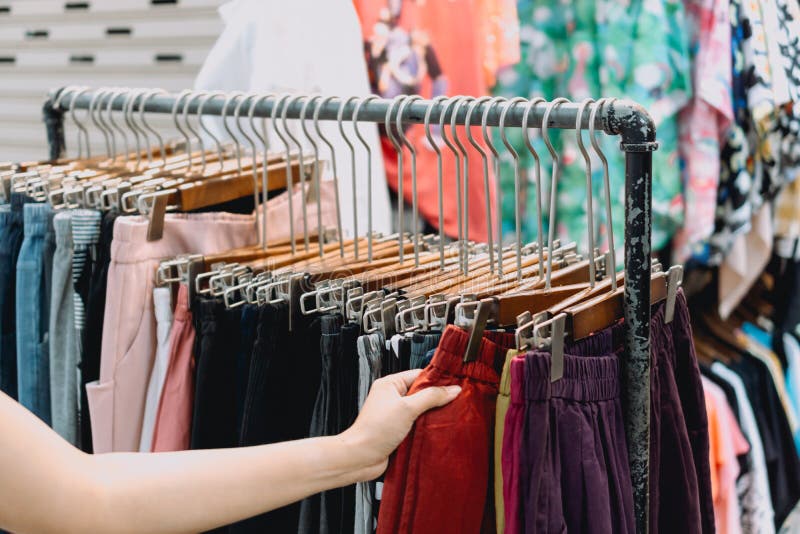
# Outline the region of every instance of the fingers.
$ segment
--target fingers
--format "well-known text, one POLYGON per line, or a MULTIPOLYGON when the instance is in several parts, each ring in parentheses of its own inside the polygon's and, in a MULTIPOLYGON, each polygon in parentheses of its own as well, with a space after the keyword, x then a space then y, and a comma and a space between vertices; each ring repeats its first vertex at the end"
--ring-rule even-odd
POLYGON ((414 381, 422 371, 422 369, 414 369, 386 376, 386 378, 390 379, 392 383, 396 385, 400 394, 404 396, 414 381))
POLYGON ((433 386, 422 390, 409 396, 405 397, 406 402, 412 409, 417 416, 433 408, 444 406, 456 398, 461 391, 461 386, 433 386))

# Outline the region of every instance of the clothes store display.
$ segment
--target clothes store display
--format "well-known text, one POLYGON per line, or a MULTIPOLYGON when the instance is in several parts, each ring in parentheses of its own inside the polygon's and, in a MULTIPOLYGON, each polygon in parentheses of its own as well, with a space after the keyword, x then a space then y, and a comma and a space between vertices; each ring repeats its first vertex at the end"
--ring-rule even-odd
MULTIPOLYGON (((243 118, 263 119, 265 137, 252 143, 191 147, 167 141, 146 159, 129 152, 108 163, 82 157, 41 163, 34 172, 20 163, 14 184, 65 175, 68 199, 84 189, 91 200, 98 185, 105 201, 76 207, 38 196, 24 206, 58 213, 56 231, 71 226, 76 361, 58 360, 58 376, 74 365, 76 384, 86 384, 88 412, 74 398, 70 415, 77 425, 90 418, 90 442, 81 428, 80 444, 96 453, 241 447, 340 434, 353 424, 374 380, 396 372, 422 368, 408 394, 433 386, 459 385, 462 391, 451 403, 420 415, 379 479, 327 490, 281 508, 213 530, 225 533, 266 532, 518 532, 715 532, 715 517, 731 533, 741 490, 731 457, 746 475, 759 464, 755 452, 721 436, 735 419, 748 441, 754 425, 762 441, 764 477, 775 514, 773 529, 798 502, 790 480, 772 475, 775 467, 794 469, 786 438, 788 418, 744 424, 735 386, 713 382, 713 399, 704 391, 680 268, 665 269, 649 258, 649 175, 655 138, 650 114, 623 101, 598 104, 544 103, 524 120, 530 101, 382 99, 237 94, 206 95, 194 120, 224 113, 228 132, 245 133, 243 118), (360 161, 369 137, 348 139, 355 118, 365 133, 373 123, 393 124, 404 154, 416 140, 411 131, 440 136, 455 147, 473 145, 463 128, 466 104, 494 133, 518 135, 522 119, 537 132, 548 114, 551 133, 565 140, 595 112, 601 125, 616 124, 627 164, 626 270, 617 272, 608 254, 582 256, 573 245, 554 242, 486 247, 479 243, 446 242, 414 232, 389 235, 331 232, 349 218, 360 229, 363 215, 337 197, 334 183, 314 172, 319 167, 335 168, 338 182, 371 180, 360 172, 343 174, 322 143, 300 155, 297 144, 359 140, 349 155, 360 161), (338 119, 342 128, 316 130, 316 116, 322 126, 338 119), (143 185, 139 174, 153 172, 153 185, 143 185), (649 288, 650 301, 631 296, 649 288)), ((433 31, 442 6, 434 3, 388 7, 396 21, 357 5, 359 16, 378 16, 370 31, 390 28, 389 40, 405 40, 449 80, 450 56, 463 55, 452 36, 433 31)), ((476 240, 470 220, 491 192, 493 156, 486 155, 486 173, 472 149, 460 153, 461 189, 450 188, 455 170, 444 165, 441 185, 449 197, 441 214, 476 240), (460 198, 471 203, 455 219, 449 206, 460 198), (476 183, 484 197, 469 191, 476 183)), ((471 4, 458 15, 481 28, 479 52, 485 63, 462 63, 486 80, 513 55, 500 30, 514 3, 485 1, 471 4)), ((52 95, 45 114, 103 105, 113 120, 132 95, 66 88, 52 95)), ((153 94, 141 116, 189 109, 198 92, 181 95, 153 94)), ((373 64, 391 90, 399 47, 388 47, 373 64)), ((764 395, 763 386, 787 371, 763 367, 757 379, 742 376, 748 395, 764 395)), ((67 271, 68 241, 53 239, 53 279, 67 271)), ((430 182, 401 197, 434 206, 430 182)), ((776 390, 750 405, 756 414, 772 403, 783 409, 776 390)), ((424 161, 405 160, 413 176, 431 178, 424 161)), ((229 27, 256 29, 258 16, 252 21, 229 19, 229 27)), ((49 303, 69 293, 51 283, 49 303)), ((244 1, 227 7, 248 6, 250 16, 263 12, 244 1)), ((373 199, 375 220, 388 213, 373 199)), ((680 95, 668 94, 658 101, 665 105, 680 95)), ((610 166, 612 182, 623 172, 610 166)), ((239 42, 229 33, 220 43, 239 42)), ((433 190, 440 186, 434 166, 433 190)))

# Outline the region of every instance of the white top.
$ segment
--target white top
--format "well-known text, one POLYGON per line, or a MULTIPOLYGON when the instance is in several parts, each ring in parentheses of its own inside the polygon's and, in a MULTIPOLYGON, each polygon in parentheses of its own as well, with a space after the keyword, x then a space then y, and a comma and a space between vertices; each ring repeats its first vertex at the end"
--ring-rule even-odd
POLYGON ((774 515, 769 486, 768 475, 762 442, 755 416, 743 383, 737 374, 721 363, 716 362, 711 365, 712 372, 732 386, 736 395, 739 414, 740 428, 750 444, 750 450, 747 456, 748 471, 740 476, 736 483, 737 491, 741 508, 741 523, 743 532, 758 534, 775 534, 774 515))
MULTIPOLYGON (((350 0, 233 0, 219 9, 226 27, 209 54, 195 82, 196 89, 269 93, 319 94, 323 96, 367 96, 370 89, 358 16, 350 0)), ((368 232, 367 211, 370 201, 367 190, 368 176, 368 160, 366 151, 355 135, 349 122, 343 126, 356 150, 355 203, 353 195, 353 178, 350 149, 340 134, 336 121, 320 121, 321 130, 335 148, 344 236, 352 237, 355 229, 353 214, 354 204, 358 209, 358 232, 360 236, 368 232)), ((383 164, 383 157, 376 124, 361 122, 358 129, 371 148, 373 231, 389 234, 391 230, 389 200, 383 164)), ((304 142, 304 156, 311 153, 311 146, 297 123, 291 128, 296 138, 304 142)), ((284 151, 284 146, 268 122, 270 149, 284 151)), ((329 159, 327 146, 317 139, 322 158, 329 159)), ((310 121, 307 125, 310 133, 316 135, 310 121)), ((209 127, 215 121, 203 119, 209 127)), ((225 131, 217 124, 216 132, 225 131)))

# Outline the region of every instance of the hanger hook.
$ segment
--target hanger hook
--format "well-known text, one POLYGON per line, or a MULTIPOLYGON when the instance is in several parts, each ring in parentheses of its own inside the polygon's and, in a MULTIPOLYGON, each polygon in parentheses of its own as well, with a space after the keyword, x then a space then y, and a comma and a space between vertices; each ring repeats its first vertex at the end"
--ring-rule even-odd
POLYGON ((82 158, 82 145, 81 140, 83 136, 83 141, 86 145, 87 153, 87 158, 91 158, 91 151, 88 131, 83 123, 78 120, 75 112, 76 108, 75 103, 78 97, 91 89, 87 87, 80 87, 75 90, 74 94, 70 100, 69 112, 71 120, 75 123, 79 130, 77 137, 78 145, 78 158, 82 158))
MULTIPOLYGON (((129 154, 129 145, 127 135, 125 132, 113 118, 113 104, 117 97, 122 96, 126 97, 126 102, 130 90, 127 88, 120 88, 120 89, 112 93, 107 105, 107 117, 111 126, 120 133, 124 146, 124 150, 123 154, 126 162, 129 154)), ((115 149, 115 160, 116 158, 116 147, 115 149)))
POLYGON ((118 89, 107 87, 99 90, 101 94, 94 111, 96 115, 96 124, 106 133, 107 137, 110 141, 110 150, 108 153, 109 159, 113 162, 116 158, 117 151, 115 134, 111 126, 107 123, 103 114, 104 108, 103 100, 107 99, 108 102, 112 102, 113 96, 118 89))
MULTIPOLYGON (((343 125, 343 118, 346 107, 360 98, 354 96, 341 101, 337 113, 337 125, 340 133, 343 139, 350 149, 351 157, 352 193, 354 201, 352 206, 353 210, 353 223, 355 235, 354 237, 358 237, 359 228, 358 223, 358 206, 356 202, 356 157, 355 148, 353 144, 346 134, 343 125)), ((354 241, 354 251, 355 259, 359 260, 359 242, 356 238, 354 241)), ((356 122, 351 122, 354 129, 356 129, 356 122)), ((356 106, 354 114, 358 107, 356 106)))
POLYGON ((187 89, 180 92, 176 98, 171 111, 171 117, 174 125, 184 139, 188 163, 188 169, 191 169, 192 165, 192 146, 190 137, 178 121, 177 112, 181 102, 184 98, 192 94, 192 91, 187 89))
MULTIPOLYGON (((340 97, 330 96, 323 99, 323 101, 315 108, 312 120, 317 134, 323 142, 329 148, 332 167, 336 214, 337 228, 337 232, 339 243, 340 257, 344 257, 344 244, 343 240, 341 212, 339 193, 338 172, 336 158, 336 152, 332 143, 322 132, 319 122, 319 113, 328 103, 340 97)), ((371 189, 371 185, 368 181, 368 189, 371 189)))
POLYGON ((499 128, 502 141, 513 158, 514 176, 515 202, 514 210, 515 214, 516 257, 517 273, 517 280, 522 281, 522 244, 521 223, 522 219, 521 206, 521 183, 520 160, 519 154, 513 145, 508 141, 505 123, 508 112, 514 108, 519 103, 524 103, 527 99, 520 97, 515 97, 504 104, 501 114, 499 128))
POLYGON ((401 94, 394 97, 387 108, 384 123, 388 137, 395 150, 397 159, 397 185, 398 207, 398 236, 399 262, 402 266, 404 262, 404 251, 403 247, 405 224, 404 218, 405 214, 404 183, 404 160, 402 146, 392 130, 392 114, 400 103, 407 99, 409 95, 401 94))
POLYGON ((236 99, 245 94, 240 91, 235 91, 226 94, 221 113, 222 124, 224 129, 230 138, 235 147, 234 149, 236 154, 237 168, 238 177, 242 175, 241 154, 241 144, 229 126, 227 119, 227 112, 229 104, 236 99))
POLYGON ((142 97, 139 108, 139 116, 144 128, 155 136, 158 141, 162 161, 162 165, 166 165, 166 154, 165 145, 162 137, 147 121, 145 117, 145 108, 148 101, 158 95, 169 95, 164 89, 154 89, 142 97))
POLYGON ((278 127, 277 114, 279 109, 287 100, 293 96, 289 93, 285 93, 279 97, 272 109, 271 119, 275 133, 283 143, 285 151, 286 177, 286 184, 288 196, 290 235, 291 252, 295 255, 296 249, 294 223, 294 214, 293 201, 294 183, 291 158, 290 155, 291 150, 287 139, 278 127))
POLYGON ((139 136, 140 132, 133 119, 133 105, 135 100, 142 94, 143 90, 139 88, 135 89, 131 89, 129 97, 123 105, 123 120, 133 135, 135 140, 136 154, 136 164, 135 169, 138 169, 141 163, 141 140, 139 136))
POLYGON ((197 139, 199 146, 201 158, 201 174, 204 174, 206 169, 206 153, 205 144, 201 135, 191 124, 189 117, 189 109, 193 101, 201 99, 201 98, 209 94, 205 91, 197 91, 199 92, 194 92, 186 99, 181 112, 186 129, 197 139))
MULTIPOLYGON (((220 91, 216 91, 207 94, 201 98, 198 106, 197 113, 198 122, 203 132, 211 138, 216 146, 219 160, 220 170, 223 168, 224 158, 224 151, 220 139, 213 134, 203 121, 203 109, 207 103, 217 97, 225 97, 226 93, 220 91)), ((224 112, 224 107, 222 111, 224 112)))
MULTIPOLYGON (((262 206, 257 206, 256 210, 263 209, 264 211, 261 221, 262 241, 262 249, 266 250, 268 246, 267 231, 267 209, 268 183, 269 140, 266 128, 266 117, 262 117, 261 126, 261 132, 256 128, 254 123, 255 111, 259 104, 276 95, 273 94, 268 94, 257 97, 253 102, 248 112, 248 121, 254 134, 261 142, 263 147, 262 186, 261 200, 262 206)), ((287 191, 291 189, 287 183, 287 191)))
POLYGON ((529 133, 529 118, 530 114, 538 104, 546 102, 545 98, 539 97, 535 97, 528 102, 523 116, 522 133, 525 144, 530 153, 533 157, 535 162, 534 173, 535 171, 536 193, 536 205, 538 252, 539 260, 538 264, 539 272, 539 280, 544 279, 544 267, 545 263, 544 256, 544 234, 542 226, 543 218, 541 170, 541 161, 538 153, 532 144, 529 133))
POLYGON ((431 147, 437 155, 437 174, 438 196, 438 211, 439 233, 440 241, 439 245, 440 255, 440 269, 445 270, 445 242, 443 196, 443 161, 442 152, 439 143, 434 137, 431 131, 430 125, 430 121, 433 109, 441 104, 442 102, 447 100, 446 96, 441 95, 434 98, 430 101, 424 117, 423 125, 426 137, 431 147))
POLYGON ((312 185, 316 192, 317 216, 318 244, 319 255, 321 259, 324 255, 323 244, 323 232, 322 221, 321 198, 321 182, 319 160, 319 146, 315 139, 311 136, 306 123, 306 117, 308 106, 320 99, 321 95, 315 94, 306 99, 300 111, 300 125, 302 130, 312 147, 314 155, 312 167, 312 185))
POLYGON ((457 123, 458 113, 462 106, 468 102, 474 100, 474 97, 459 95, 454 97, 456 100, 450 119, 450 128, 454 144, 458 150, 456 154, 457 172, 457 193, 462 200, 462 219, 458 222, 462 227, 462 234, 464 242, 462 249, 462 268, 464 275, 468 274, 468 264, 469 252, 468 248, 469 238, 469 197, 468 188, 469 166, 468 153, 458 134, 457 127, 457 123))
MULTIPOLYGON (((593 149, 601 161, 603 169, 603 179, 605 198, 605 207, 607 222, 609 229, 607 233, 609 253, 611 262, 616 262, 616 256, 612 218, 611 192, 608 161, 599 144, 596 134, 595 128, 597 112, 607 104, 612 106, 617 99, 615 98, 601 98, 593 106, 590 114, 589 125, 589 136, 593 149)), ((611 281, 611 291, 616 291, 617 283, 616 276, 612 276, 611 281)))
POLYGON ((486 151, 476 140, 473 135, 471 126, 472 115, 476 108, 480 105, 491 100, 492 97, 484 96, 472 100, 467 110, 467 114, 465 120, 465 129, 468 141, 478 152, 481 156, 482 160, 486 216, 487 218, 487 238, 489 250, 489 257, 490 273, 495 274, 494 243, 493 221, 491 210, 491 203, 490 184, 488 162, 488 155, 486 151))
POLYGON ((548 266, 546 274, 546 279, 545 290, 551 289, 552 252, 552 248, 555 235, 555 229, 557 198, 557 188, 560 175, 560 158, 553 146, 549 134, 549 118, 553 110, 557 108, 559 104, 569 102, 568 99, 561 97, 554 100, 549 103, 545 111, 542 123, 542 134, 544 141, 553 160, 551 183, 550 200, 549 225, 548 230, 548 246, 550 249, 548 256, 548 266))
MULTIPOLYGON (((367 254, 368 262, 371 262, 373 258, 373 224, 372 201, 373 197, 372 188, 372 150, 370 145, 360 132, 358 118, 362 106, 373 100, 380 98, 375 95, 369 95, 358 100, 353 110, 351 121, 355 136, 365 149, 367 154, 367 196, 368 200, 367 205, 367 254)), ((354 207, 356 202, 355 189, 355 181, 353 182, 354 194, 354 207)), ((353 166, 353 176, 355 176, 355 163, 353 166)))
POLYGON ((458 194, 456 195, 457 203, 457 235, 459 251, 459 257, 461 257, 461 248, 464 245, 463 240, 462 225, 461 223, 463 215, 462 210, 462 199, 460 193, 460 162, 458 150, 448 137, 445 128, 445 121, 451 107, 458 102, 460 97, 451 97, 446 100, 439 118, 439 123, 440 133, 443 141, 453 154, 457 165, 456 180, 458 194))
MULTIPOLYGON (((299 176, 301 187, 303 193, 302 198, 305 198, 306 187, 305 185, 306 173, 304 161, 303 145, 291 131, 287 122, 289 107, 294 104, 307 97, 304 95, 294 95, 284 106, 281 113, 281 119, 285 133, 290 140, 295 143, 298 149, 299 167, 299 176)), ((310 247, 306 201, 301 201, 301 208, 303 223, 304 248, 307 253, 310 247)))
POLYGON ((495 179, 495 201, 496 205, 495 212, 496 230, 498 253, 498 258, 497 271, 499 276, 503 277, 503 248, 502 244, 503 240, 502 231, 502 190, 500 186, 500 178, 499 153, 492 140, 488 130, 488 118, 489 114, 495 106, 508 100, 504 97, 498 96, 492 98, 488 103, 485 108, 481 118, 481 129, 483 138, 492 155, 492 168, 495 179))
MULTIPOLYGON (((249 101, 258 94, 252 93, 247 94, 239 93, 242 97, 235 107, 234 112, 234 118, 236 126, 241 136, 245 138, 250 145, 252 154, 252 160, 251 165, 252 171, 255 226, 257 235, 261 229, 259 218, 259 213, 260 209, 259 202, 258 165, 258 154, 255 143, 253 138, 246 133, 241 123, 241 110, 244 103, 249 101)), ((241 152, 237 149, 237 161, 239 169, 239 175, 242 175, 241 166, 241 152)), ((266 157, 263 163, 266 167, 266 157)), ((263 246, 263 240, 260 240, 263 246)))
POLYGON ((111 155, 111 144, 109 134, 101 124, 96 115, 96 110, 98 102, 107 91, 107 89, 103 87, 96 89, 90 101, 88 111, 89 109, 89 117, 98 130, 100 131, 104 138, 106 149, 106 154, 111 155))
POLYGON ((584 145, 582 131, 582 123, 585 110, 591 104, 595 102, 593 98, 586 98, 580 104, 577 112, 575 129, 577 145, 584 159, 585 167, 587 194, 587 204, 586 208, 587 218, 588 256, 589 254, 589 273, 590 287, 594 289, 596 276, 595 269, 595 259, 594 250, 595 246, 594 231, 593 196, 592 171, 591 159, 584 145))
MULTIPOLYGON (((396 117, 396 122, 397 136, 399 140, 409 151, 411 155, 412 187, 412 218, 415 223, 419 220, 417 182, 417 154, 416 149, 406 136, 403 127, 403 114, 407 106, 415 101, 423 99, 420 96, 414 95, 403 100, 399 107, 396 117)), ((413 239, 414 243, 414 251, 415 267, 419 267, 419 231, 415 228, 413 239)))

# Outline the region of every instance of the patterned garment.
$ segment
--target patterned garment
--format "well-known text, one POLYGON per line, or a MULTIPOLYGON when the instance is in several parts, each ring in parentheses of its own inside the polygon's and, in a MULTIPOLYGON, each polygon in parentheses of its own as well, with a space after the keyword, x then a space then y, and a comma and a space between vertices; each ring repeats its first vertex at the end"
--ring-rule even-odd
POLYGON ((101 214, 98 210, 77 209, 72 212, 72 225, 74 249, 72 271, 73 269, 73 282, 76 286, 76 290, 73 295, 75 326, 78 333, 78 339, 80 344, 81 334, 85 326, 85 304, 80 291, 78 291, 77 285, 81 279, 91 273, 84 273, 86 264, 94 257, 94 249, 99 242, 101 214))
POLYGON ((673 242, 674 255, 672 260, 682 263, 713 234, 720 172, 720 150, 733 120, 730 0, 685 0, 688 25, 690 29, 694 92, 692 100, 679 114, 680 135, 679 148, 683 165, 683 180, 685 196, 685 211, 684 226, 678 231, 673 242))
MULTIPOLYGON (((522 61, 499 75, 495 93, 504 96, 541 96, 549 100, 563 96, 577 103, 588 97, 613 96, 630 98, 644 105, 654 117, 658 130, 659 149, 653 154, 653 247, 662 249, 683 222, 684 209, 679 165, 677 113, 691 97, 691 78, 684 7, 681 0, 632 0, 625 2, 614 0, 518 0, 521 27, 522 61)), ((592 154, 592 180, 595 225, 587 225, 587 193, 584 161, 578 150, 575 131, 551 131, 551 139, 561 158, 561 176, 557 188, 556 232, 559 237, 580 242, 584 251, 588 236, 587 228, 594 226, 597 246, 604 246, 609 232, 603 201, 602 166, 592 154)), ((534 239, 538 231, 535 214, 536 193, 534 159, 524 145, 520 131, 509 131, 509 140, 520 154, 522 227, 524 240, 534 239)), ((624 157, 618 146, 619 138, 599 135, 609 164, 613 212, 613 231, 618 243, 622 240, 624 224, 624 157)), ((501 150, 501 184, 504 230, 513 232, 515 197, 513 160, 506 150, 501 150)), ((544 206, 549 206, 551 162, 544 143, 538 137, 533 143, 541 157, 544 206)), ((503 147, 499 134, 495 132, 496 146, 503 147)), ((545 220, 542 230, 546 232, 548 226, 545 220)))

